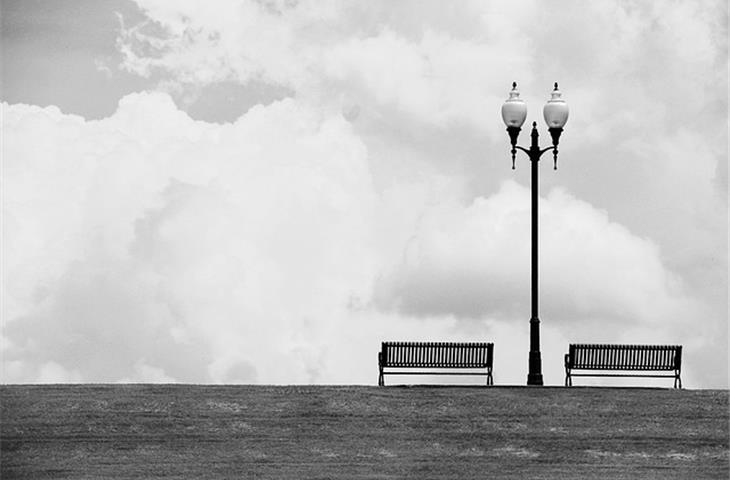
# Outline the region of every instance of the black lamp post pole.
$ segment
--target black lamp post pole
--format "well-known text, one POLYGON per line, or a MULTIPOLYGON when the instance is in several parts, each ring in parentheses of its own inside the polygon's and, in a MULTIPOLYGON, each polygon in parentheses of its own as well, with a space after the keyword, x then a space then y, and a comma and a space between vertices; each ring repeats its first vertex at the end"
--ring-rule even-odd
POLYGON ((543 380, 541 364, 540 338, 538 308, 538 179, 538 162, 543 153, 552 149, 554 156, 554 168, 557 169, 557 147, 562 128, 549 128, 552 137, 553 145, 541 150, 537 142, 539 137, 536 122, 532 122, 531 145, 529 150, 516 145, 518 135, 521 129, 517 127, 508 127, 507 130, 511 139, 513 168, 517 149, 524 151, 528 156, 531 162, 531 307, 529 364, 527 385, 543 386, 543 380))
POLYGON ((527 385, 543 385, 541 361, 538 308, 538 187, 538 165, 540 154, 538 143, 538 132, 534 121, 531 135, 532 141, 529 155, 531 163, 531 279, 531 304, 530 337, 529 365, 527 385))

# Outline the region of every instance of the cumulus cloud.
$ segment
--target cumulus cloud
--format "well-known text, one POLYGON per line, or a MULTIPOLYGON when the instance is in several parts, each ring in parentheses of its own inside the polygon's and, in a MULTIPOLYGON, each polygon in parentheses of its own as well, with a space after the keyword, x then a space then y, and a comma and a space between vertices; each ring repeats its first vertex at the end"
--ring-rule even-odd
MULTIPOLYGON (((456 204, 445 204, 429 210, 421 219, 406 248, 403 261, 379 283, 379 302, 404 313, 422 316, 447 315, 476 319, 524 316, 529 297, 531 232, 530 227, 530 191, 512 182, 506 182, 496 194, 488 198, 479 198, 466 208, 456 204)), ((625 227, 610 221, 607 214, 560 190, 554 190, 540 202, 540 260, 544 309, 560 314, 555 320, 573 328, 578 323, 599 319, 614 324, 669 322, 677 309, 682 289, 679 279, 662 265, 659 249, 653 242, 632 235, 625 227)))
POLYGON ((44 362, 52 362, 81 373, 82 378, 109 381, 138 376, 195 381, 317 381, 318 355, 332 323, 353 298, 367 297, 372 268, 367 247, 371 233, 373 201, 364 149, 342 118, 320 118, 291 101, 253 111, 232 125, 218 126, 193 121, 175 107, 166 95, 144 94, 125 98, 114 116, 96 123, 64 115, 54 109, 8 105, 4 127, 8 140, 5 203, 8 266, 3 269, 7 345, 6 358, 27 362, 21 378, 34 378, 44 362), (41 147, 29 138, 37 134, 49 140, 41 147))

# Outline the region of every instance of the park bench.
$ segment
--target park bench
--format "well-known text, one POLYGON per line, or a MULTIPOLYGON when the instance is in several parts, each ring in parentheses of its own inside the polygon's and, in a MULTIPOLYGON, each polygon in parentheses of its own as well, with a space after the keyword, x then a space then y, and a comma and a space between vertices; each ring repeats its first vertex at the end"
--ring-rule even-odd
POLYGON ((682 388, 680 375, 682 346, 660 345, 627 345, 605 344, 569 344, 569 351, 565 356, 565 369, 566 373, 565 386, 572 386, 572 376, 637 377, 674 378, 674 388, 682 388), (624 371, 640 371, 645 373, 639 374, 632 374, 620 373, 616 374, 598 373, 573 373, 573 370, 624 371), (652 373, 659 371, 673 371, 671 375, 652 373))
POLYGON ((432 374, 455 375, 486 375, 487 385, 493 385, 492 369, 493 363, 493 343, 472 342, 462 343, 430 342, 383 342, 378 356, 379 370, 378 386, 384 386, 384 375, 421 375, 432 374), (429 372, 425 369, 438 369, 438 372, 429 372), (385 368, 395 368, 400 370, 386 371, 385 368), (473 371, 478 368, 485 371, 473 371), (452 371, 458 368, 460 371, 452 371))

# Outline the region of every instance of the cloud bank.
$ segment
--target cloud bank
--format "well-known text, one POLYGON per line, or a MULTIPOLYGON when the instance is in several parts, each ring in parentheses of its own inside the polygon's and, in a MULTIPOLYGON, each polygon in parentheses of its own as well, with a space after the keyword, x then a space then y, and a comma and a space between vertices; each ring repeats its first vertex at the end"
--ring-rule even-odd
MULTIPOLYGON (((142 23, 122 25, 117 44, 125 73, 160 80, 155 92, 137 92, 121 98, 113 116, 93 121, 48 107, 3 103, 2 378, 5 382, 106 381, 290 383, 374 383, 380 340, 487 340, 496 342, 496 382, 522 384, 526 373, 529 306, 529 180, 525 161, 509 171, 508 144, 497 112, 511 81, 519 80, 533 119, 551 82, 560 80, 573 112, 563 138, 557 175, 541 164, 540 233, 540 310, 546 382, 562 383, 562 355, 571 341, 685 344, 685 385, 727 387, 727 7, 719 2, 563 2, 560 9, 537 2, 368 2, 218 2, 215 8, 192 1, 138 0, 142 23), (217 123, 193 120, 197 99, 234 86, 258 101, 236 116, 227 105, 205 107, 237 120, 217 123)), ((206 100, 226 103, 224 93, 206 100)))
MULTIPOLYGON (((291 100, 252 110, 233 124, 221 125, 192 121, 164 93, 128 95, 111 118, 91 122, 48 108, 5 104, 6 156, 4 306, 5 381, 150 381, 286 383, 343 381, 349 369, 363 373, 347 380, 367 383, 378 341, 389 335, 406 335, 415 323, 427 325, 420 334, 443 337, 468 336, 469 323, 482 323, 488 335, 490 322, 521 322, 525 313, 529 250, 529 191, 510 181, 492 196, 463 205, 451 200, 435 202, 423 185, 414 184, 399 193, 376 189, 370 178, 367 150, 343 116, 322 116, 291 100)), ((609 220, 607 214, 557 189, 542 200, 544 298, 554 324, 572 326, 598 318, 613 324, 668 325, 677 320, 671 312, 689 308, 678 280, 662 266, 657 246, 609 220)))

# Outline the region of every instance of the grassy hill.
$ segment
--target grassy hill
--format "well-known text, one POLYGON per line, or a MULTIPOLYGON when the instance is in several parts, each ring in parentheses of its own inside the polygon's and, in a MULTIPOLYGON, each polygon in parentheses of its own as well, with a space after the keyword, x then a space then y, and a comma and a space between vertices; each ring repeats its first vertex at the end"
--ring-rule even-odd
POLYGON ((396 478, 633 479, 637 478, 676 479, 729 478, 728 392, 657 389, 482 387, 234 386, 148 385, 61 385, 53 386, 0 386, 1 413, 0 472, 2 478, 260 478, 283 479, 318 478, 396 478))

